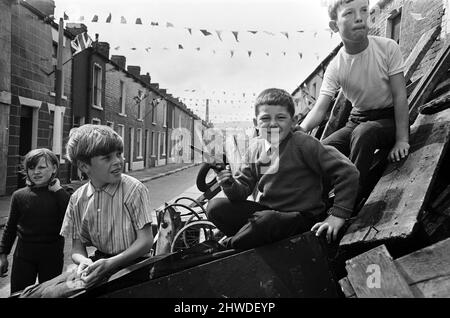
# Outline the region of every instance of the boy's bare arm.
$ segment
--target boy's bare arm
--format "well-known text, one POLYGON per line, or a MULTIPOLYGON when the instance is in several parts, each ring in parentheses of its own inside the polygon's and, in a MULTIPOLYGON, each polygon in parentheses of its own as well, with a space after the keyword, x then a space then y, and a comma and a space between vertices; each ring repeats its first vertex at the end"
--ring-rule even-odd
POLYGON ((321 94, 312 109, 300 125, 300 128, 306 132, 310 131, 319 125, 323 121, 331 103, 332 97, 322 94, 321 94))
POLYGON ((403 73, 399 73, 390 77, 390 84, 393 96, 396 130, 396 143, 390 152, 388 157, 392 162, 399 161, 404 158, 409 154, 409 112, 406 89, 405 79, 403 73))

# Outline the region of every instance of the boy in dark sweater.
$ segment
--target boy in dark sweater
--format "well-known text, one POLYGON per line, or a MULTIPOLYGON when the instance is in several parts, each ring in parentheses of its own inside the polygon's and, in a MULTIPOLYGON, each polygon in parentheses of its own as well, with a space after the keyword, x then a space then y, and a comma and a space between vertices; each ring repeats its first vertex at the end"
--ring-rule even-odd
POLYGON ((292 133, 296 122, 294 102, 290 94, 281 89, 267 89, 258 96, 255 105, 255 116, 254 123, 260 135, 250 147, 243 164, 234 176, 229 170, 224 170, 217 174, 217 180, 228 198, 216 198, 209 203, 207 208, 208 218, 229 238, 224 242, 227 247, 239 249, 248 249, 280 240, 284 238, 311 230, 316 232, 318 236, 325 232, 329 242, 336 239, 338 232, 351 215, 358 187, 358 170, 348 159, 333 147, 323 145, 316 139, 301 132, 292 133), (324 177, 335 186, 335 198, 334 203, 327 216, 323 185, 324 177), (260 194, 256 202, 248 201, 247 197, 253 193, 255 186, 260 194))

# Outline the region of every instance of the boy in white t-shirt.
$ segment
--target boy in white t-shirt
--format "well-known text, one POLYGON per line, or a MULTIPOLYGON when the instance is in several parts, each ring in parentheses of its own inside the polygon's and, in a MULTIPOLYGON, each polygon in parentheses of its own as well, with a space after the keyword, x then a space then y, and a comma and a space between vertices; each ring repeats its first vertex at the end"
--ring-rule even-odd
POLYGON ((403 66, 404 62, 398 44, 391 39, 374 36, 368 36, 367 20, 369 16, 369 0, 333 0, 329 6, 330 28, 335 32, 339 32, 344 45, 326 69, 319 97, 315 105, 298 128, 306 132, 311 130, 322 122, 337 91, 341 87, 345 96, 352 104, 353 108, 346 126, 337 131, 325 139, 323 143, 335 147, 350 158, 360 172, 360 180, 359 201, 364 195, 363 190, 373 158, 375 149, 390 149, 388 157, 390 161, 397 162, 405 158, 409 151, 409 123, 408 106, 403 66))

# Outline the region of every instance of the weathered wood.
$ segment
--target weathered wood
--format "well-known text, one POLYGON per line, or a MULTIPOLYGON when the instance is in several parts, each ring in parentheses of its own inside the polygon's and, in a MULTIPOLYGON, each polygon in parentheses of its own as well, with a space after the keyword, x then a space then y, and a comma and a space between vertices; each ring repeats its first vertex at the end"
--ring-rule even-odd
POLYGON ((382 176, 355 220, 350 226, 340 243, 341 247, 348 247, 355 244, 364 244, 370 242, 384 241, 395 238, 399 239, 410 238, 418 222, 418 218, 424 207, 446 149, 450 135, 450 108, 442 112, 432 115, 420 115, 412 128, 410 141, 411 145, 410 154, 407 159, 397 163, 389 164, 382 176))
POLYGON ((193 298, 202 297, 206 298, 243 297, 261 298, 266 297, 338 297, 335 283, 329 270, 326 255, 326 244, 323 239, 315 237, 314 233, 309 232, 273 244, 245 251, 166 276, 162 277, 128 288, 105 295, 107 297, 193 298))
POLYGON ((420 294, 416 297, 433 298, 450 298, 450 275, 445 275, 447 276, 438 277, 434 279, 419 283, 410 287, 415 293, 420 294))
POLYGON ((330 117, 327 123, 321 138, 322 141, 324 139, 339 129, 343 127, 348 119, 352 106, 350 102, 346 99, 343 93, 342 88, 336 98, 335 102, 331 111, 330 117))
POLYGON ((407 83, 410 80, 428 51, 431 47, 442 30, 440 25, 423 34, 415 46, 413 50, 405 62, 405 79, 407 83))
POLYGON ((438 57, 437 57, 433 66, 422 78, 420 82, 416 87, 411 95, 408 100, 410 111, 409 110, 410 123, 412 123, 416 120, 418 113, 418 108, 425 103, 432 93, 441 79, 443 75, 445 75, 450 66, 450 42, 448 42, 441 51, 438 57))
POLYGON ((450 91, 449 93, 426 104, 419 107, 419 112, 422 114, 433 114, 441 111, 445 109, 450 108, 450 91))
POLYGON ((381 245, 363 254, 357 256, 347 261, 346 267, 348 274, 348 278, 355 291, 358 298, 412 298, 414 296, 407 283, 397 268, 392 258, 384 245, 381 245))
POLYGON ((416 79, 406 87, 407 93, 408 98, 412 93, 416 87, 419 83, 421 79, 422 78, 418 78, 416 79))
POLYGON ((356 294, 348 278, 346 277, 345 277, 339 281, 339 283, 344 294, 346 298, 355 298, 356 296, 356 294))

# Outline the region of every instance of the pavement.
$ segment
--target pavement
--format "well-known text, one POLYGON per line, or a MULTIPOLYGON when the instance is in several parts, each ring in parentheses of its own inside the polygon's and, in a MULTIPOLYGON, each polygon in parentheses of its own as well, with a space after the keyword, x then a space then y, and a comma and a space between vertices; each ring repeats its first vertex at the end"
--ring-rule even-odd
MULTIPOLYGON (((132 171, 125 173, 134 177, 140 181, 145 182, 163 177, 198 165, 198 164, 171 163, 166 165, 150 168, 136 171, 132 171)), ((0 196, 0 229, 2 229, 6 224, 9 213, 11 197, 10 195, 8 196, 0 196)), ((75 190, 88 181, 75 181, 69 185, 75 190)))

